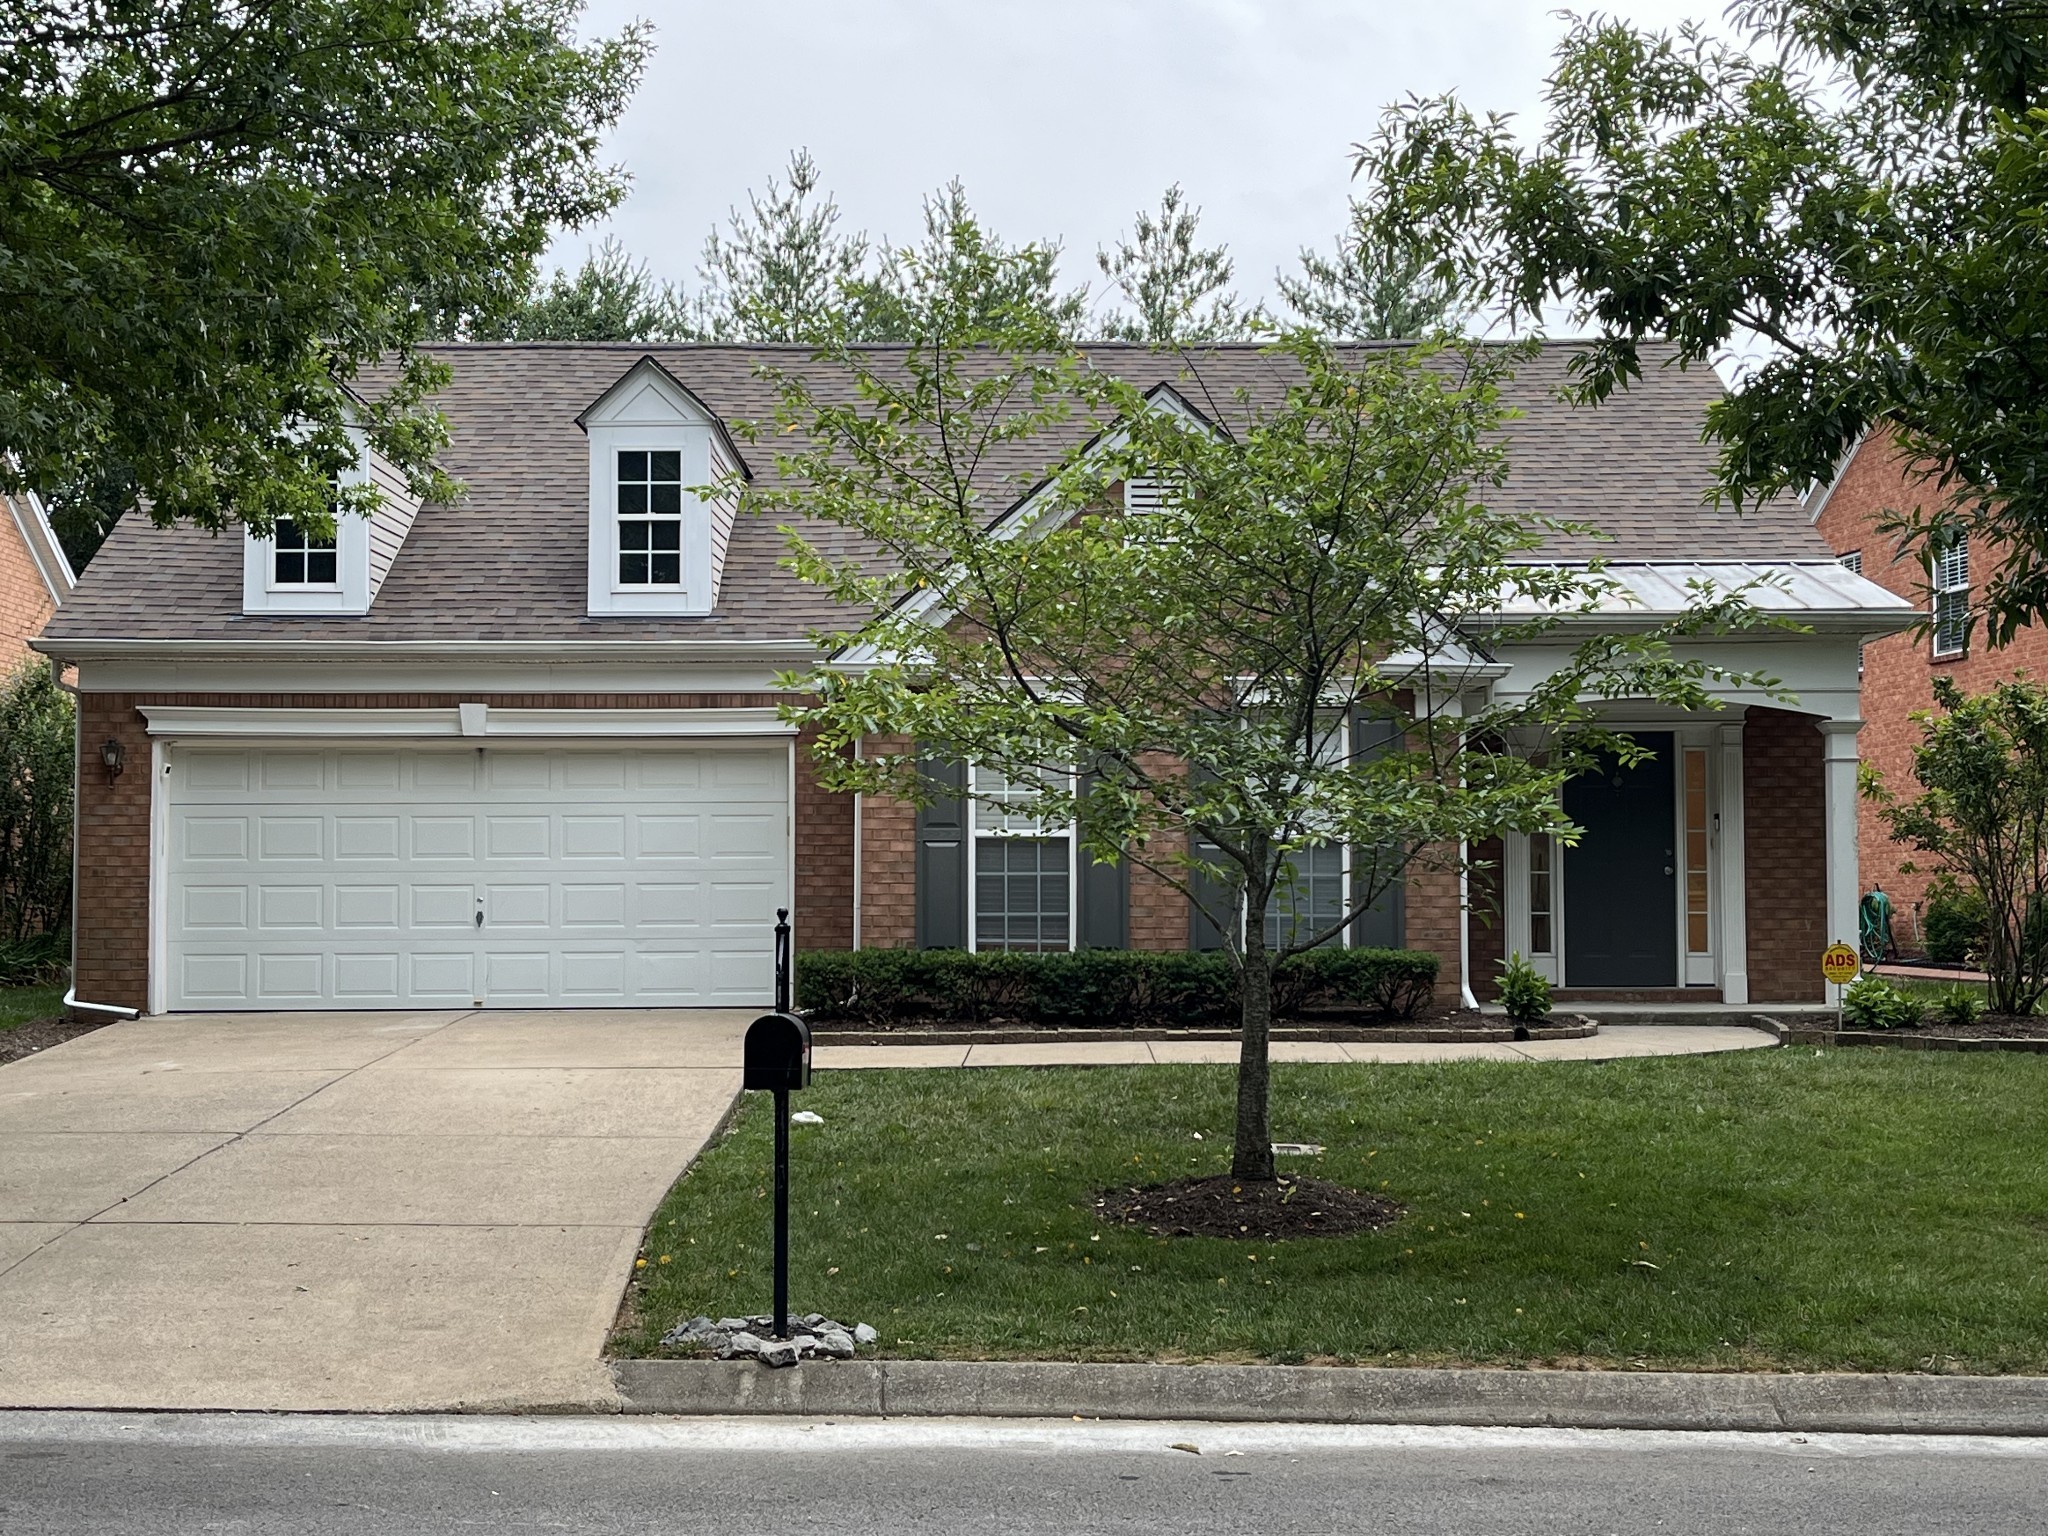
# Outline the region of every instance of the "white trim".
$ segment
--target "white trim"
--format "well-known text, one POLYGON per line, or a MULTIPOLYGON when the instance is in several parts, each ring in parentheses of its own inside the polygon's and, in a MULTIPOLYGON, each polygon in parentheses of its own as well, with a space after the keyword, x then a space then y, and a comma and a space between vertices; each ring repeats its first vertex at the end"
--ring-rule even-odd
POLYGON ((1858 834, 1858 734, 1863 722, 1855 719, 1829 719, 1814 722, 1824 737, 1824 813, 1826 856, 1825 876, 1827 940, 1858 947, 1859 861, 1858 834))
POLYGON ((278 739, 327 738, 364 739, 485 737, 499 739, 710 739, 756 737, 796 737, 796 727, 781 720, 774 708, 637 709, 520 709, 465 705, 450 709, 248 708, 201 706, 139 705, 152 737, 278 739), (464 710, 484 712, 470 719, 482 729, 465 729, 464 710))
POLYGON ((76 577, 39 499, 31 489, 3 498, 9 505, 12 517, 48 594, 60 608, 76 586, 76 577))
POLYGON ((168 741, 153 739, 150 744, 150 818, 148 890, 147 986, 146 993, 147 1011, 156 1015, 168 1010, 169 894, 171 799, 168 789, 171 745, 168 741))
POLYGON ((1719 726, 1718 875, 1721 895, 1720 974, 1724 1004, 1744 1005, 1748 1004, 1745 815, 1743 720, 1719 726))
POLYGON ((262 662, 314 663, 476 660, 542 663, 636 662, 644 666, 723 662, 810 664, 820 657, 817 648, 800 636, 752 640, 677 638, 523 640, 501 641, 425 640, 387 641, 323 638, 247 640, 146 640, 115 638, 58 639, 45 635, 30 643, 37 652, 72 664, 93 661, 219 661, 241 666, 262 662))
POLYGON ((1866 425, 1857 434, 1838 460, 1831 476, 1819 489, 1817 495, 1810 495, 1808 504, 1809 524, 1816 524, 1825 509, 1834 490, 1839 484, 1871 431, 1870 426, 1866 425))

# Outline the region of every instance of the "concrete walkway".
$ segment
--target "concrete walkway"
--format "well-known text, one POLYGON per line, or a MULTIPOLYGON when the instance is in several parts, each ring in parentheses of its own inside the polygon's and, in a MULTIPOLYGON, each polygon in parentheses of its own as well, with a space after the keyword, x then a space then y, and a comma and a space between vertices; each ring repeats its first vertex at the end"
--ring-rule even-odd
POLYGON ((0 1406, 399 1410, 505 1407, 612 1407, 617 1396, 598 1358, 646 1223, 665 1192, 721 1121, 738 1087, 739 1038, 751 1012, 172 1016, 118 1024, 0 1069, 0 1406))
MULTIPOLYGON (((1776 1037, 1746 1025, 1603 1025, 1599 1034, 1585 1038, 1522 1042, 1276 1042, 1271 1049, 1275 1061, 1412 1063, 1475 1060, 1514 1061, 1610 1060, 1631 1057, 1714 1053, 1774 1046, 1776 1037)), ((814 1050, 814 1067, 819 1070, 885 1067, 965 1067, 1235 1063, 1239 1049, 1236 1041, 1110 1041, 1045 1044, 910 1045, 821 1045, 814 1050)))

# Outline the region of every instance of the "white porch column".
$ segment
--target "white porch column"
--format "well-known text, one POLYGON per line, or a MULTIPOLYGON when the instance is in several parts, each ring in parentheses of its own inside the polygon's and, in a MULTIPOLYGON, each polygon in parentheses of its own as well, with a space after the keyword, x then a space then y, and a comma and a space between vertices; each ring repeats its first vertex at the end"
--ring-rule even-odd
POLYGON ((1827 921, 1827 940, 1857 946, 1860 891, 1858 844, 1858 760, 1857 737, 1861 719, 1818 721, 1824 740, 1827 921))
POLYGON ((1718 860, 1720 915, 1719 936, 1723 1002, 1736 1006, 1749 1003, 1747 966, 1746 881, 1743 757, 1743 726, 1740 722, 1721 726, 1718 732, 1719 757, 1718 860))

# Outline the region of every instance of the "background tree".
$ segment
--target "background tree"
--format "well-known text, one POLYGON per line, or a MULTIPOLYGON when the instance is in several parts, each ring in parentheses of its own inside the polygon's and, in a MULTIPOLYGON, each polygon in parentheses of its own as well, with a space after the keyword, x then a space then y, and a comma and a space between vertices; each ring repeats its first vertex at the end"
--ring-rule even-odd
POLYGON ((281 515, 320 527, 330 518, 330 478, 352 457, 344 425, 351 416, 422 493, 449 490, 430 465, 442 428, 426 401, 442 373, 413 347, 452 319, 502 308, 556 227, 592 219, 618 201, 624 180, 595 161, 598 139, 624 106, 648 51, 644 28, 579 44, 574 0, 287 0, 237 7, 173 0, 0 0, 0 333, 0 482, 68 486, 113 463, 126 467, 128 498, 158 520, 267 528, 281 515), (349 385, 364 363, 395 358, 396 382, 375 400, 355 401, 349 385))
POLYGON ((878 342, 915 342, 933 339, 927 328, 941 315, 949 328, 944 335, 995 334, 1018 327, 1068 336, 1078 334, 1085 310, 1086 290, 1058 290, 1059 241, 1033 241, 1014 246, 986 230, 970 209, 962 183, 956 178, 923 202, 924 237, 914 244, 885 247, 875 272, 846 284, 839 337, 878 342))
POLYGON ((809 151, 801 148, 791 154, 786 185, 771 178, 763 194, 748 193, 748 211, 732 210, 725 234, 714 229, 707 238, 700 266, 699 329, 712 340, 806 342, 824 339, 843 308, 845 289, 861 278, 871 249, 865 234, 840 232, 837 200, 820 192, 821 175, 809 151))
MULTIPOLYGON (((1668 632, 1587 639, 1525 703, 1457 714, 1471 644, 1549 634, 1555 620, 1506 623, 1495 617, 1509 584, 1558 612, 1592 602, 1605 580, 1582 567, 1515 564, 1562 524, 1488 503, 1505 471, 1500 386, 1517 357, 1506 348, 1396 351, 1350 361, 1307 332, 1288 337, 1276 359, 1295 379, 1285 398, 1262 404, 1206 394, 1196 365, 1187 388, 1208 416, 1090 369, 1052 318, 1028 310, 996 334, 958 323, 978 310, 944 286, 916 319, 927 344, 886 361, 844 345, 780 376, 780 486, 760 489, 756 504, 851 529, 881 559, 846 560, 840 540, 793 538, 795 568, 858 616, 820 645, 850 658, 784 682, 817 701, 787 712, 818 731, 818 770, 830 787, 932 800, 919 757, 960 759, 1001 775, 1008 814, 1074 827, 1085 856, 1141 864, 1183 892, 1219 927, 1238 974, 1242 1043, 1232 1175, 1272 1179, 1269 1066, 1274 968, 1295 953, 1338 938, 1410 868, 1456 864, 1458 844, 1508 830, 1576 835, 1559 808, 1562 782, 1600 746, 1633 761, 1640 749, 1600 730, 1586 698, 1615 693, 1694 708, 1705 701, 1705 671, 1672 657, 1668 632), (1368 851, 1339 911, 1313 920, 1298 897, 1304 851, 1333 842, 1368 851), (1351 758, 1336 748, 1348 716, 1361 708, 1387 719, 1412 750, 1351 758), (1113 486, 1133 475, 1164 479, 1174 490, 1156 513, 1114 515, 1113 486), (876 753, 875 736, 910 737, 917 750, 876 753), (1062 447, 1106 431, 1089 457, 1062 447), (1003 518, 1029 485, 1043 490, 1003 518)), ((1001 264, 984 250, 972 262, 993 282, 1001 264)), ((1711 619, 1740 623, 1740 604, 1722 603, 1711 619)), ((969 774, 971 798, 995 797, 969 774)))
POLYGON ((678 284, 654 278, 645 261, 632 259, 614 237, 607 237, 573 273, 559 268, 532 281, 525 295, 510 309, 470 325, 467 336, 477 340, 678 342, 698 339, 689 306, 678 284))
POLYGON ((1303 248, 1299 274, 1276 273, 1276 285, 1283 302, 1305 326, 1339 341, 1414 339, 1456 327, 1464 317, 1457 283, 1438 272, 1424 252, 1381 236, 1354 203, 1350 224, 1329 255, 1303 248))
POLYGON ((1139 211, 1131 232, 1097 253, 1097 265, 1126 306, 1110 310, 1099 324, 1103 337, 1165 346, 1189 342, 1240 340, 1247 336, 1262 311, 1255 305, 1247 308, 1231 289, 1234 267, 1225 247, 1199 244, 1200 207, 1183 202, 1182 188, 1176 183, 1165 190, 1157 214, 1139 211))
POLYGON ((1914 771, 1921 793, 1902 799, 1873 774, 1866 776, 1865 792, 1878 802, 1894 839, 1930 856, 1932 866, 1964 889, 1981 894, 1986 910, 1982 960, 1989 979, 1989 1008, 1995 1013, 2027 1016, 2048 992, 2048 688, 2024 678, 1995 685, 1984 694, 1965 696, 1951 677, 1934 679, 1936 710, 1915 715, 1924 735, 1915 753, 1914 771))
POLYGON ((1900 526, 1914 540, 1947 523, 1965 526, 2002 555, 1985 594, 1993 639, 2048 610, 2048 258, 2041 220, 2048 184, 2048 9, 1979 0, 1741 0, 1729 13, 1749 47, 1708 38, 1695 28, 1650 33, 1609 18, 1575 19, 1557 52, 1544 128, 1527 141, 1505 117, 1478 117, 1449 96, 1391 110, 1358 156, 1374 226, 1390 237, 1420 236, 1515 318, 1536 322, 1561 301, 1601 339, 1578 367, 1577 392, 1596 401, 1638 376, 1642 341, 1667 336, 1692 365, 1732 353, 1749 359, 1741 384, 1709 415, 1724 493, 1744 503, 1824 481, 1865 428, 1887 424, 1929 468, 1927 505, 1900 526))
POLYGON ((31 664, 10 678, 0 679, 0 980, 20 981, 66 959, 60 940, 70 915, 73 777, 73 710, 71 698, 58 688, 47 667, 31 664))

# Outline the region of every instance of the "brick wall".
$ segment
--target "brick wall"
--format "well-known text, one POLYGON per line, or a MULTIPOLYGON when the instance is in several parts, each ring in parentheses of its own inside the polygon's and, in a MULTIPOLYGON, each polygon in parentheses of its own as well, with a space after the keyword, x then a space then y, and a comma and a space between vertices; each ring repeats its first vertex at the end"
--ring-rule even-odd
MULTIPOLYGON (((909 948, 916 944, 916 905, 915 808, 907 802, 873 795, 863 797, 861 806, 862 904, 862 945, 867 948, 909 948)), ((864 749, 877 756, 904 753, 912 747, 908 737, 871 738, 864 749)))
MULTIPOLYGON (((147 1007, 150 780, 150 743, 139 705, 280 708, 452 708, 465 701, 507 708, 759 708, 780 703, 780 696, 759 694, 226 695, 86 693, 81 700, 81 755, 78 804, 77 983, 79 995, 89 1001, 147 1007), (123 745, 126 769, 111 785, 101 764, 100 745, 111 737, 123 745)), ((851 944, 851 797, 827 793, 819 786, 806 739, 799 738, 796 787, 797 865, 792 919, 800 948, 845 948, 851 944)))
MULTIPOLYGON (((2038 679, 2048 676, 2048 628, 2023 629, 2005 648, 1987 649, 1979 628, 1961 658, 1934 660, 1930 636, 1907 632, 1874 641, 1865 648, 1861 707, 1865 724, 1858 738, 1859 757, 1878 770, 1897 794, 1917 794, 1911 763, 1922 734, 1910 715, 1933 706, 1933 678, 1948 675, 1966 692, 1978 692, 2023 670, 2038 679)), ((1897 536, 1879 530, 1888 513, 1911 512, 1940 501, 1940 493, 1917 476, 1888 433, 1874 433, 1861 446, 1830 493, 1816 526, 1837 553, 1861 552, 1864 576, 1926 609, 1928 577, 1917 549, 1897 551, 1897 536)), ((1930 875, 1906 873, 1900 866, 1912 858, 1910 851, 1892 842, 1877 808, 1866 801, 1859 806, 1860 884, 1865 891, 1879 886, 1892 896, 1899 915, 1895 930, 1903 947, 1916 947, 1918 911, 1930 875)), ((2002 554, 1973 540, 1971 559, 1973 581, 1980 583, 2002 554)))
POLYGON ((1823 739, 1814 717, 1770 708, 1750 708, 1745 719, 1743 742, 1748 969, 1750 1000, 1756 1003, 1822 1001, 1819 958, 1826 945, 1826 853, 1823 739))
POLYGON ((5 678, 35 659, 26 642, 40 634, 55 612, 55 604, 10 508, 0 503, 0 678, 5 678))
MULTIPOLYGON (((1504 844, 1498 837, 1475 846, 1472 857, 1480 867, 1474 869, 1469 882, 1471 913, 1469 942, 1472 979, 1475 995, 1482 1001, 1497 1001, 1500 968, 1506 957, 1507 945, 1504 897, 1504 844)), ((1455 950, 1447 963, 1455 964, 1455 950)))

